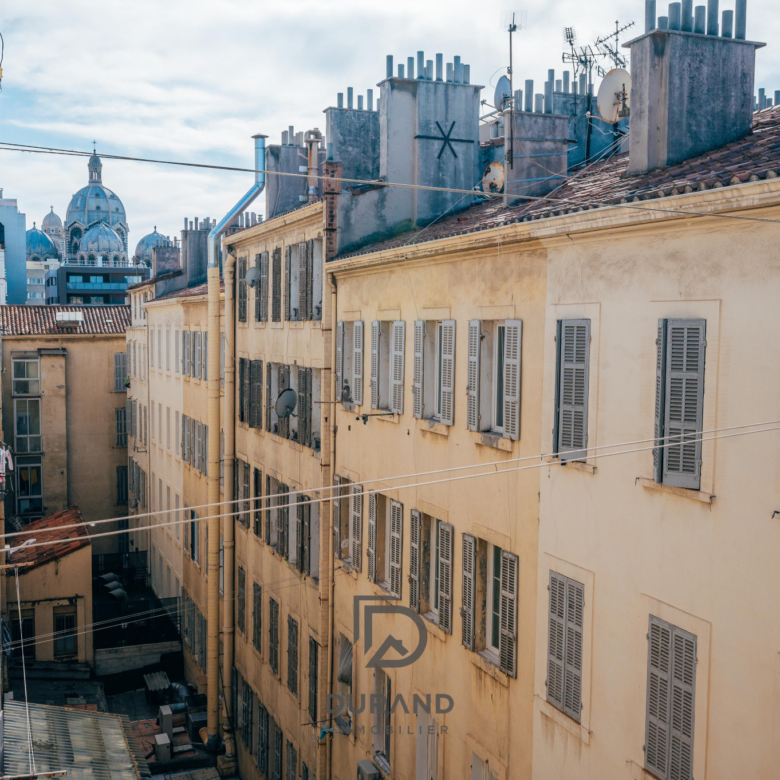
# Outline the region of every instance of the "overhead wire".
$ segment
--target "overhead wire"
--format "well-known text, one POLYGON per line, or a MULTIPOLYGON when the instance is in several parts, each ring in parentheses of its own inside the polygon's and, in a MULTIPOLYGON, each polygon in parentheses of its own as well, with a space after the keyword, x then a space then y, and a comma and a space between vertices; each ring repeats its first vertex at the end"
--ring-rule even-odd
POLYGON ((29 763, 30 773, 33 777, 35 774, 35 765, 32 736, 29 709, 29 699, 27 686, 26 669, 26 665, 24 651, 24 637, 22 611, 20 598, 19 577, 18 566, 14 570, 18 612, 19 624, 22 652, 22 665, 25 700, 26 720, 28 740, 29 763))

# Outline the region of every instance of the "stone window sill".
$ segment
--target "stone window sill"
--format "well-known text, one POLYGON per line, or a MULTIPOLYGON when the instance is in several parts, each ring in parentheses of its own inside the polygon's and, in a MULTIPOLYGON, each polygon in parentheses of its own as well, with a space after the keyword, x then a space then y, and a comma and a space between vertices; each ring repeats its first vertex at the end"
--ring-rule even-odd
POLYGON ((636 477, 635 483, 649 489, 694 500, 705 503, 711 504, 716 496, 712 495, 705 491, 700 491, 657 483, 652 479, 641 477, 636 477))
POLYGON ((509 683, 509 677, 499 669, 492 659, 482 652, 468 652, 471 663, 491 677, 504 687, 508 687, 509 683))
POLYGON ((431 433, 443 436, 449 436, 450 427, 444 424, 431 419, 421 419, 423 420, 418 420, 417 429, 424 433, 431 433))
POLYGON ((511 452, 513 448, 513 440, 505 438, 500 434, 487 432, 472 432, 472 438, 477 445, 484 446, 507 452, 511 452))
POLYGON ((595 475, 597 468, 595 465, 585 462, 579 461, 565 461, 561 462, 560 458, 552 456, 545 456, 543 460, 545 463, 552 464, 559 464, 563 468, 590 474, 595 475))
POLYGON ((542 716, 547 718, 552 721, 585 744, 589 746, 590 738, 590 734, 589 730, 553 706, 546 699, 542 699, 537 693, 537 698, 542 716))
MULTIPOLYGON (((375 419, 394 424, 400 424, 401 416, 397 414, 388 414, 385 415, 381 414, 377 415, 375 419)), ((383 410, 376 410, 380 412, 383 410)))
POLYGON ((433 635, 443 642, 446 642, 447 634, 436 624, 436 617, 433 613, 429 612, 422 615, 425 624, 429 634, 433 635))

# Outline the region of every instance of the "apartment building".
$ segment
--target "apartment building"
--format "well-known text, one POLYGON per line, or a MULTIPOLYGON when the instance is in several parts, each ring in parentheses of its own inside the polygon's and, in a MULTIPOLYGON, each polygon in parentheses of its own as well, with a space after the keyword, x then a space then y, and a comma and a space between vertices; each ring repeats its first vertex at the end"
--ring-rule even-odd
MULTIPOLYGON (((19 525, 78 504, 85 522, 127 514, 128 505, 128 468, 127 459, 125 330, 130 323, 130 308, 125 306, 53 306, 33 307, 11 305, 0 307, 0 320, 3 330, 2 344, 3 438, 14 454, 14 472, 5 474, 5 517, 16 518, 19 525)), ((91 550, 96 554, 120 551, 122 536, 94 537, 91 550)), ((117 530, 112 522, 101 527, 103 531, 117 530)))

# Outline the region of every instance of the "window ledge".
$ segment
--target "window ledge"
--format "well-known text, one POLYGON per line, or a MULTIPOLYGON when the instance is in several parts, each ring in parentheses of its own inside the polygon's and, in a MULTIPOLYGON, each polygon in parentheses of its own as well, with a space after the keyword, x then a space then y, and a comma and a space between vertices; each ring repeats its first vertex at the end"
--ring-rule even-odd
POLYGON ((468 652, 469 658, 473 665, 480 669, 495 680, 504 687, 508 687, 509 683, 509 677, 499 669, 495 663, 480 652, 468 652))
POLYGON ((548 718, 585 744, 589 745, 591 732, 586 728, 550 704, 547 700, 542 698, 537 693, 536 697, 539 703, 540 711, 542 716, 548 718))
POLYGON ((264 329, 267 325, 266 321, 254 321, 253 324, 255 328, 260 328, 264 329))
POLYGON ((375 411, 381 413, 377 415, 375 419, 386 422, 395 424, 399 424, 401 419, 401 415, 397 414, 387 414, 385 415, 381 414, 382 411, 390 411, 388 410, 382 410, 380 409, 375 411))
POLYGON ((290 320, 292 321, 288 321, 288 323, 291 329, 303 329, 304 327, 304 321, 294 321, 290 320))
POLYGON ((303 450, 303 445, 296 441, 291 439, 287 440, 291 448, 299 452, 303 450))
POLYGON ((636 477, 635 483, 649 489, 690 499, 709 504, 711 504, 716 496, 712 495, 705 491, 700 491, 657 483, 652 479, 641 477, 636 477))
POLYGON ((552 464, 559 464, 564 468, 591 474, 594 476, 598 468, 594 465, 586 462, 578 461, 561 461, 560 458, 552 456, 545 456, 543 460, 545 463, 552 464))
POLYGON ((440 641, 445 642, 448 635, 439 627, 435 621, 435 616, 430 612, 422 615, 425 624, 429 634, 437 637, 440 641))
POLYGON ((513 447, 513 440, 504 437, 500 434, 487 432, 472 432, 472 437, 476 445, 489 447, 507 452, 511 452, 513 447))
POLYGON ((449 436, 450 427, 444 424, 431 419, 423 419, 418 420, 417 429, 424 433, 431 433, 443 436, 449 436))

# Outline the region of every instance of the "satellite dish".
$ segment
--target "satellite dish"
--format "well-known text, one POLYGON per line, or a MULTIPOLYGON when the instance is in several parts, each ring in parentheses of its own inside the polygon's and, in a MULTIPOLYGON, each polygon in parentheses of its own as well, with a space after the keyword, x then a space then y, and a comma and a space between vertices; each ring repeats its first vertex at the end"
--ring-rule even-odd
POLYGON ((622 68, 618 68, 609 71, 601 83, 598 91, 597 100, 598 111, 604 121, 610 124, 614 124, 622 118, 627 117, 630 106, 631 78, 629 72, 622 68))
POLYGON ((245 282, 250 288, 254 288, 258 282, 260 277, 260 273, 257 267, 253 266, 246 271, 245 278, 245 282))
POLYGON ((297 393, 292 388, 288 388, 281 391, 275 403, 275 411, 279 419, 284 419, 290 416, 295 408, 297 403, 297 393))
POLYGON ((505 181, 505 172, 503 164, 498 161, 494 161, 487 166, 483 174, 482 181, 482 188, 483 192, 500 193, 503 189, 505 181))
POLYGON ((501 76, 495 89, 494 98, 494 107, 498 110, 502 110, 506 107, 506 103, 511 97, 511 87, 509 79, 505 76, 501 76))

